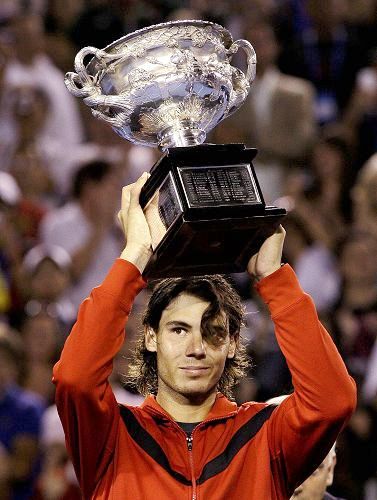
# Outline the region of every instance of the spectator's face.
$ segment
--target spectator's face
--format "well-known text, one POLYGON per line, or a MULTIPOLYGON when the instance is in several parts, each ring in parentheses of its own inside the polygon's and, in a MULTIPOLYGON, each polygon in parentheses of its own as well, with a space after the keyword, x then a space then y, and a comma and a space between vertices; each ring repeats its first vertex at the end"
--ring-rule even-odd
POLYGON ((377 262, 376 255, 377 249, 374 240, 367 236, 363 239, 361 238, 347 242, 344 247, 340 257, 340 265, 343 276, 348 282, 353 283, 365 282, 366 280, 375 283, 377 275, 377 262))
POLYGON ((38 15, 30 15, 28 16, 23 16, 16 18, 12 24, 10 31, 13 38, 13 45, 18 59, 25 64, 30 65, 34 59, 35 55, 42 51, 44 47, 44 40, 43 21, 38 15))
POLYGON ((251 29, 249 33, 247 33, 247 38, 252 44, 256 52, 257 58, 257 75, 258 73, 258 67, 262 70, 275 63, 278 55, 278 46, 273 30, 270 26, 266 25, 267 26, 258 26, 254 29, 251 29))
POLYGON ((235 348, 235 341, 230 338, 226 321, 224 316, 215 319, 211 327, 211 342, 203 338, 201 324, 203 314, 210 304, 195 296, 182 293, 168 305, 161 315, 158 332, 149 329, 146 334, 146 343, 147 349, 157 353, 158 381, 158 393, 169 394, 173 401, 181 400, 186 398, 190 400, 203 398, 216 391, 217 384, 223 372, 226 360, 234 356, 235 348))
POLYGON ((23 326, 22 330, 25 346, 25 350, 29 361, 34 362, 48 363, 54 360, 57 348, 59 332, 58 329, 58 325, 56 319, 41 313, 40 315, 27 319, 23 326))
POLYGON ((341 154, 336 148, 324 143, 320 143, 314 148, 312 160, 313 167, 320 179, 325 182, 330 179, 339 179, 343 172, 344 168, 344 162, 343 158, 341 154))
POLYGON ((13 115, 20 128, 20 130, 23 134, 36 135, 43 126, 46 120, 49 104, 47 95, 40 89, 30 86, 25 85, 22 86, 11 88, 9 94, 9 98, 13 104, 12 109, 13 115))
POLYGON ((332 450, 322 463, 304 483, 296 489, 290 500, 322 500, 327 487, 332 484, 333 471, 336 461, 335 452, 332 450))
POLYGON ((119 172, 112 172, 107 175, 99 182, 91 182, 86 192, 92 206, 105 217, 114 218, 115 214, 118 209, 119 201, 120 186, 121 186, 119 172))
POLYGON ((49 259, 44 259, 38 266, 38 267, 31 279, 30 286, 31 284, 31 292, 32 298, 49 301, 50 302, 57 300, 68 286, 70 282, 70 276, 68 270, 61 269, 53 262, 49 259))
POLYGON ((24 152, 20 152, 15 155, 13 159, 13 162, 10 168, 10 172, 14 177, 18 184, 24 196, 37 198, 50 192, 53 184, 47 167, 42 157, 37 153, 31 150, 24 152))
POLYGON ((1 390, 8 385, 16 382, 19 374, 18 369, 15 363, 8 354, 8 353, 1 349, 0 350, 0 390, 1 390))

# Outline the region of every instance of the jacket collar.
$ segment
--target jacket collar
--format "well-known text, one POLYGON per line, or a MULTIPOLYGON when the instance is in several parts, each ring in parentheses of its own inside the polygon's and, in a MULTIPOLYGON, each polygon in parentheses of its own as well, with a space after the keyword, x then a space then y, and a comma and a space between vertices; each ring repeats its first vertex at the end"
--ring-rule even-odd
MULTIPOLYGON (((237 404, 227 399, 222 393, 218 392, 216 398, 214 405, 205 419, 204 422, 215 419, 225 418, 233 416, 237 413, 237 404)), ((149 413, 165 420, 174 421, 170 415, 162 408, 156 400, 156 397, 153 395, 149 395, 142 404, 140 407, 149 413)))

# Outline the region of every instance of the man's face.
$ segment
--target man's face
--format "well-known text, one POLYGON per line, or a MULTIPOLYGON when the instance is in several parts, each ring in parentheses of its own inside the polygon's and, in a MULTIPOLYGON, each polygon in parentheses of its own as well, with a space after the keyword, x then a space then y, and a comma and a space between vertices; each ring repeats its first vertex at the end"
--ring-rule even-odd
POLYGON ((335 452, 332 450, 322 463, 306 481, 296 489, 290 500, 322 500, 326 490, 326 488, 332 484, 333 473, 336 460, 335 452))
POLYGON ((223 372, 226 360, 234 356, 235 348, 235 340, 230 338, 225 313, 215 318, 211 324, 211 333, 205 339, 201 330, 201 322, 203 314, 209 305, 206 301, 192 295, 182 293, 169 304, 162 314, 157 333, 150 329, 146 333, 146 345, 148 350, 157 352, 158 384, 158 393, 164 392, 174 398, 194 399, 204 397, 216 391, 217 384, 223 372))

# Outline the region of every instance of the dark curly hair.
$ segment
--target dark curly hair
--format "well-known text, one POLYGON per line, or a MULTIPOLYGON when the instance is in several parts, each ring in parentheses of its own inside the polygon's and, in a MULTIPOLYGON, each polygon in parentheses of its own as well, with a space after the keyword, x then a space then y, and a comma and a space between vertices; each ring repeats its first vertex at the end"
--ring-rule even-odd
MULTIPOLYGON (((244 309, 240 297, 227 280, 219 275, 211 275, 186 278, 169 278, 158 282, 153 291, 143 317, 144 330, 149 327, 157 332, 162 313, 171 302, 182 293, 192 295, 210 303, 203 314, 201 322, 202 335, 207 341, 214 344, 218 342, 211 327, 214 319, 218 317, 221 312, 225 313, 229 327, 229 335, 236 340, 236 349, 234 357, 226 359, 224 370, 218 384, 218 390, 228 397, 232 399, 232 390, 239 379, 245 376, 250 364, 245 347, 240 341, 240 330, 244 320, 244 309)), ((157 394, 158 385, 157 354, 146 349, 144 333, 137 340, 133 357, 130 363, 126 381, 143 395, 152 394, 157 394)))

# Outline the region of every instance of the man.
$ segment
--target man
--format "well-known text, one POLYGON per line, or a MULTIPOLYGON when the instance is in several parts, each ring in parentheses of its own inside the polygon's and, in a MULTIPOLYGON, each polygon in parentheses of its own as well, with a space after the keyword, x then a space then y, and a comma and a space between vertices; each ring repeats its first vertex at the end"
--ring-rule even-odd
POLYGON ((71 302, 76 313, 80 304, 94 286, 98 284, 105 276, 110 265, 119 254, 121 247, 115 222, 116 213, 119 207, 117 196, 120 186, 120 177, 116 167, 106 161, 100 160, 93 160, 80 165, 73 179, 72 186, 73 199, 68 201, 65 205, 51 211, 43 220, 40 233, 42 242, 47 246, 55 245, 64 248, 68 253, 72 261, 71 267, 73 282, 62 298, 71 302))
POLYGON ((332 485, 333 482, 334 470, 336 463, 336 458, 335 445, 334 445, 324 460, 305 482, 297 488, 295 490, 291 500, 343 500, 338 497, 334 497, 326 491, 327 487, 332 485))
POLYGON ((298 484, 302 483, 324 459, 355 406, 355 387, 331 339, 318 321, 312 301, 301 289, 290 267, 280 263, 284 236, 282 227, 266 241, 248 263, 248 273, 257 280, 257 289, 269 307, 276 326, 276 334, 291 371, 295 392, 279 406, 250 402, 239 407, 217 391, 223 387, 227 392, 242 372, 242 362, 232 366, 232 361, 240 358, 239 330, 241 325, 240 305, 228 284, 220 276, 163 281, 152 295, 145 319, 144 351, 149 354, 149 367, 142 362, 139 383, 157 395, 150 394, 141 407, 118 406, 109 385, 113 359, 124 341, 124 327, 135 296, 145 285, 142 273, 151 255, 150 230, 138 201, 141 189, 147 177, 146 173, 134 185, 124 188, 120 217, 127 240, 126 247, 104 281, 81 306, 77 322, 68 338, 59 361, 54 369, 57 405, 65 430, 68 447, 85 499, 149 499, 157 496, 162 499, 289 499, 298 484), (142 379, 148 371, 148 384, 142 379))

